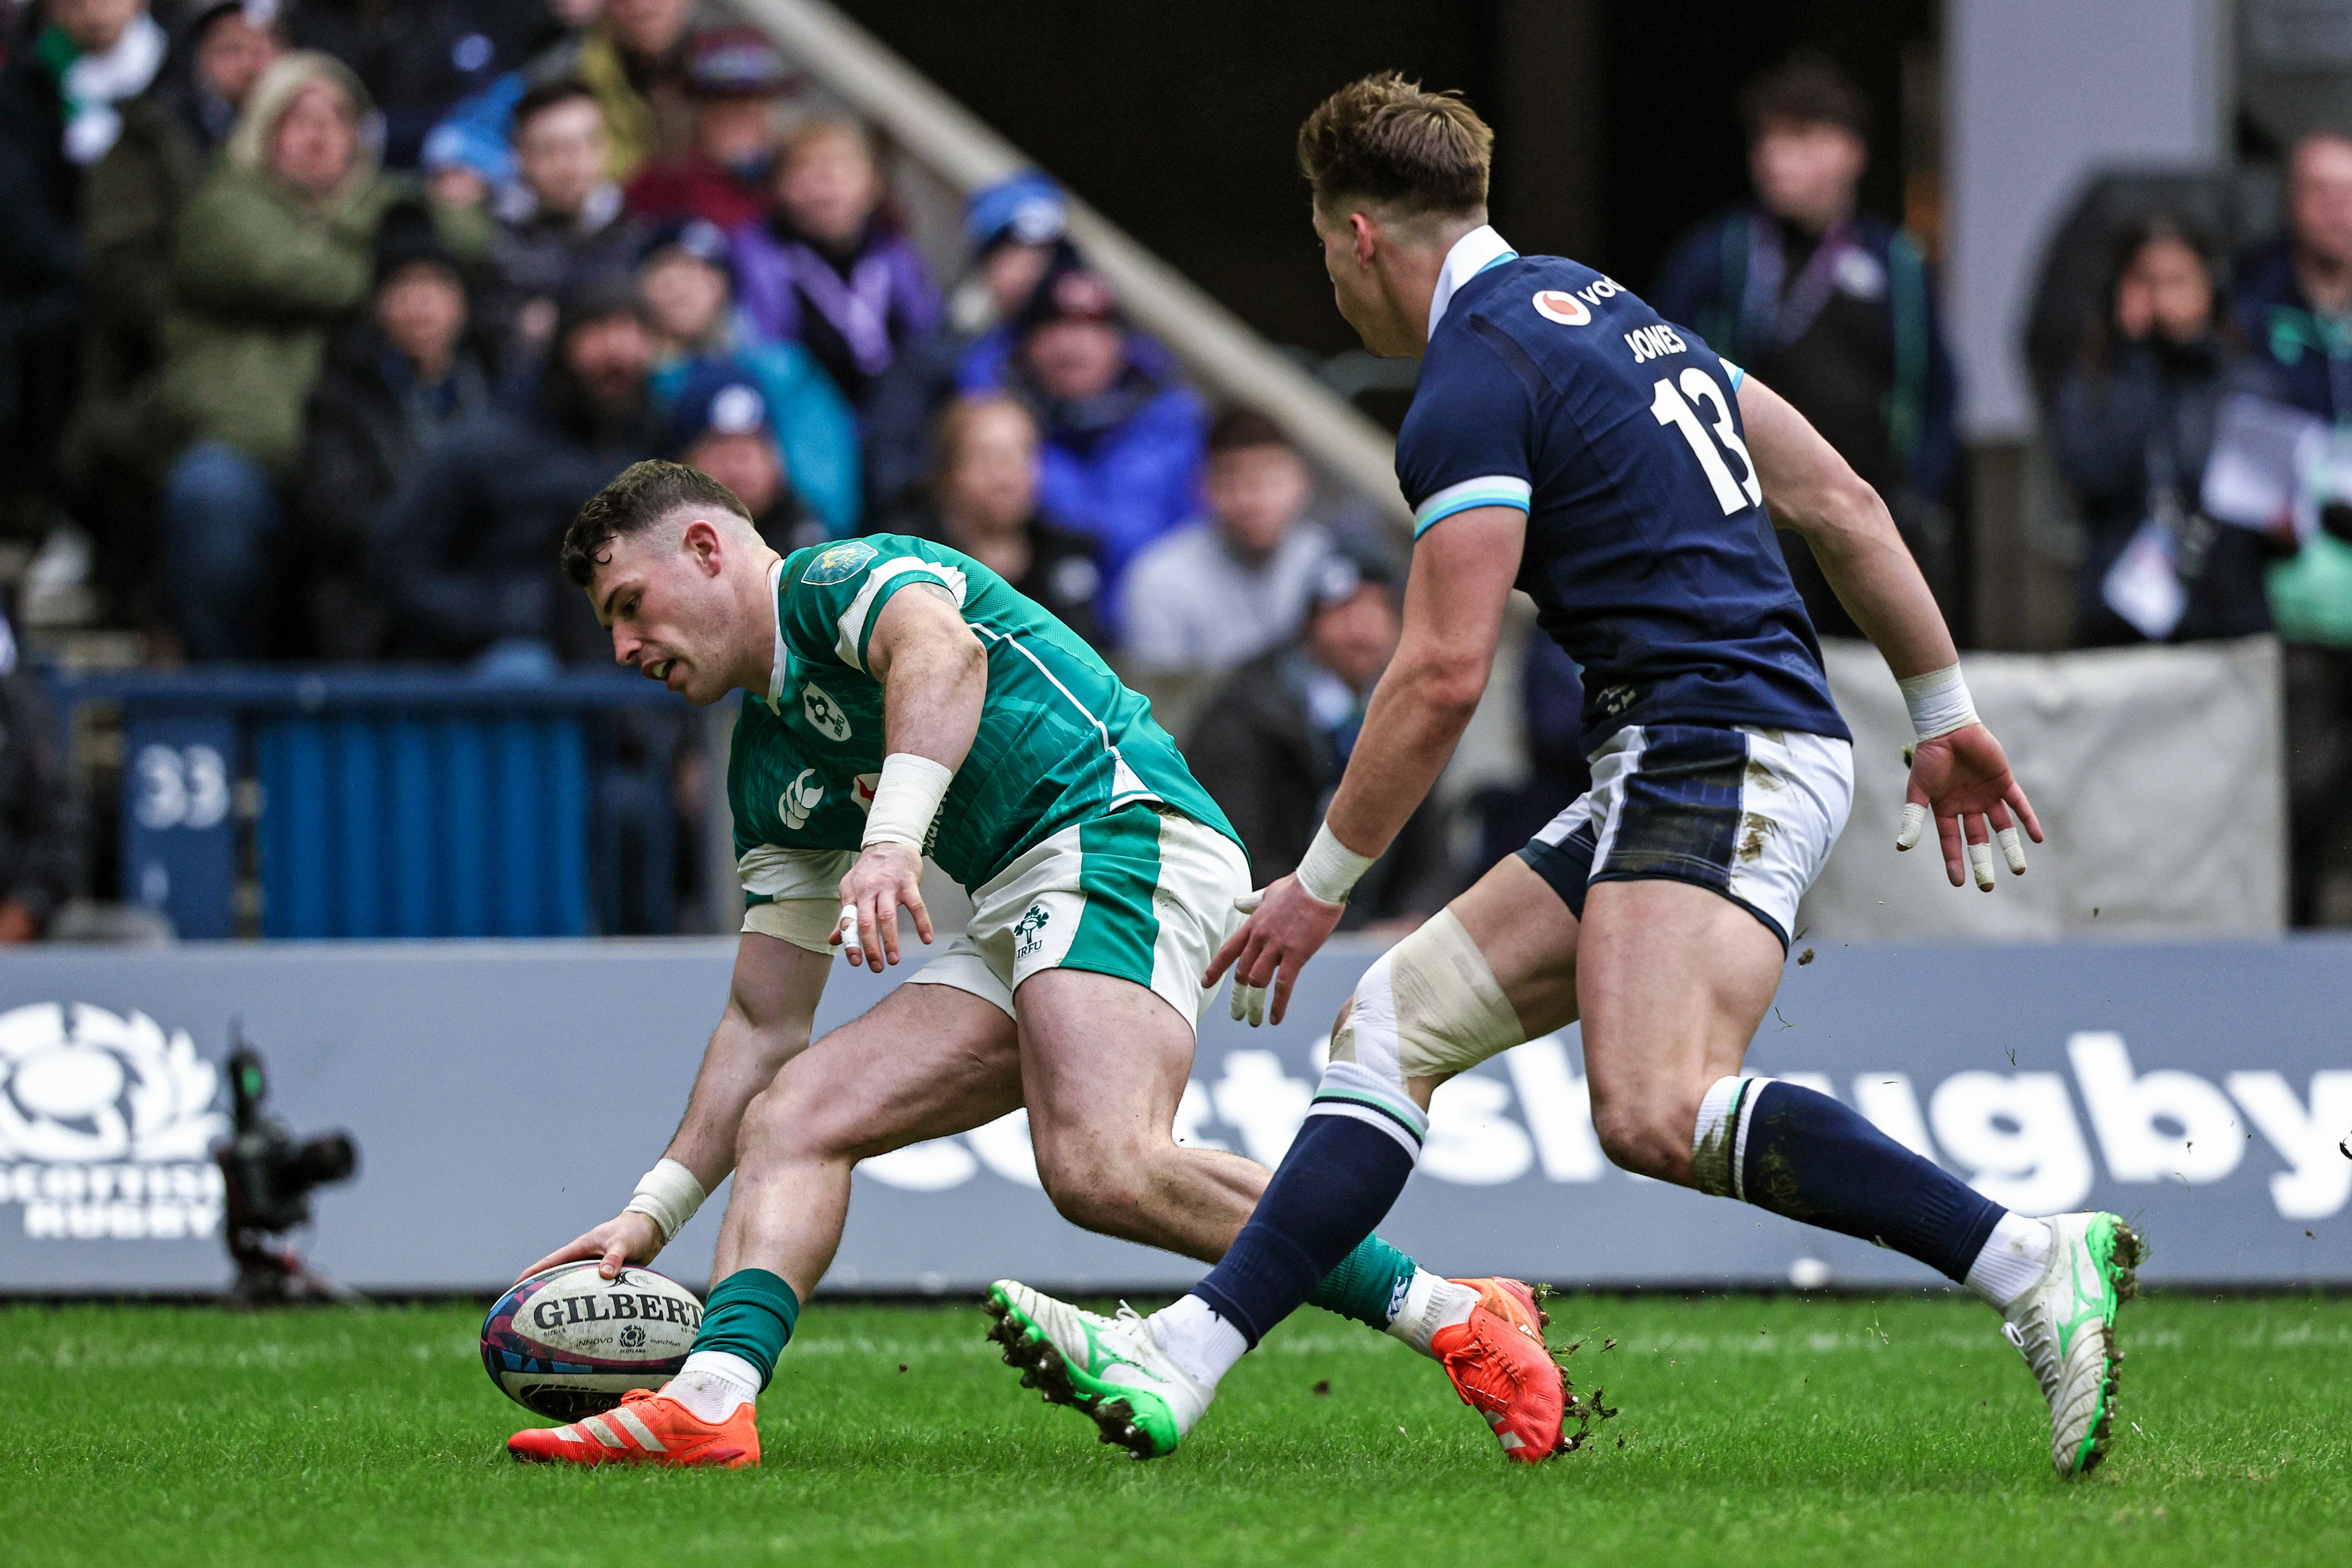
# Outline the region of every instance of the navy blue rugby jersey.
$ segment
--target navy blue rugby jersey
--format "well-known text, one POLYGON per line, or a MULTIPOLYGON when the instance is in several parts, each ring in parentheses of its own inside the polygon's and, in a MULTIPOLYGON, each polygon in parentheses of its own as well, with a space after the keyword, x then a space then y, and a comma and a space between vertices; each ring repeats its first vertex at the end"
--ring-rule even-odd
POLYGON ((1540 625, 1583 668, 1585 746, 1591 751, 1626 724, 1750 725, 1851 739, 1828 691, 1816 636, 1785 566, 1744 441, 1736 392, 1742 373, 1605 276, 1570 259, 1502 253, 1456 288, 1432 336, 1396 448, 1396 471, 1420 534, 1461 510, 1503 504, 1529 513, 1518 586, 1537 602, 1540 625))

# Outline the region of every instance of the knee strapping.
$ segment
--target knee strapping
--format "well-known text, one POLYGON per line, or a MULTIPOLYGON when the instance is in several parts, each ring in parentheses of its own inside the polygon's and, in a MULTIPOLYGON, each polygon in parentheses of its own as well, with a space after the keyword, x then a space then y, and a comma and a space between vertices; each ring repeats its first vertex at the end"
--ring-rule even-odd
POLYGON ((1525 1032, 1485 957, 1449 909, 1422 924, 1366 972, 1331 1042, 1332 1061, 1353 1061, 1389 1082, 1458 1073, 1525 1040, 1525 1032))

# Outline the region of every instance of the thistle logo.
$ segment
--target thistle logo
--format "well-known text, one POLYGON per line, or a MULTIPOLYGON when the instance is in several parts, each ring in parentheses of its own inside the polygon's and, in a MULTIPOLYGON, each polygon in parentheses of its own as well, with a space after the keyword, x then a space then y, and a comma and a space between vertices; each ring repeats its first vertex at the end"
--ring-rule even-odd
POLYGON ((22 1205, 26 1235, 34 1238, 183 1238, 213 1235, 221 1215, 223 1182, 207 1152, 227 1130, 227 1119, 215 1106, 219 1086, 216 1068, 198 1058, 185 1030, 168 1036, 154 1020, 134 1010, 127 1017, 82 1004, 43 1003, 0 1013, 0 1200, 22 1205))
POLYGON ((1017 940, 1016 955, 1022 957, 1031 956, 1042 948, 1042 932, 1050 921, 1050 914, 1040 903, 1033 903, 1015 925, 1014 931, 1017 940))

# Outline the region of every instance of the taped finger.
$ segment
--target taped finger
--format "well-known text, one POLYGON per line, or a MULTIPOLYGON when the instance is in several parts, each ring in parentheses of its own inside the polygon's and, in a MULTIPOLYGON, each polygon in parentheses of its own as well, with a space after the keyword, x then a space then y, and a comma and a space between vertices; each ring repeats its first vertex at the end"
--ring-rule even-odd
POLYGON ((1234 900, 1234 907, 1237 912, 1246 915, 1255 912, 1263 904, 1265 897, 1265 889, 1257 889, 1237 896, 1234 900))
POLYGON ((2020 829, 2015 825, 1996 829, 1995 837, 2004 854, 2009 868, 2012 875, 2023 875, 2027 869, 2027 859, 2020 829))
POLYGON ((853 965, 863 963, 863 955, 859 936, 859 920, 857 907, 853 904, 844 904, 837 921, 836 931, 845 957, 853 965))
POLYGON ((1895 845, 1898 850, 1908 850, 1919 842, 1929 817, 1928 807, 1918 803, 1907 802, 1903 806, 1895 845))
POLYGON ((1990 891, 1994 886, 1994 866, 1991 843, 1970 842, 1967 846, 1967 853, 1975 881, 1980 889, 1990 891))
POLYGON ((1244 984, 1236 977, 1232 988, 1230 1015, 1234 1021, 1244 1021, 1253 1027, 1260 1026, 1264 1016, 1265 995, 1265 988, 1244 984))

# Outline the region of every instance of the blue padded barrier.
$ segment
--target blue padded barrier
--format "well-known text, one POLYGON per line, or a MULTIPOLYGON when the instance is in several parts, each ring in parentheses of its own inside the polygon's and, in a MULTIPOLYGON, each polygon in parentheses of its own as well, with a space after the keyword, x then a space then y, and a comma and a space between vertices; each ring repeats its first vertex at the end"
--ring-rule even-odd
MULTIPOLYGON (((85 676, 51 681, 62 716, 89 701, 121 703, 126 727, 163 735, 194 721, 239 742, 212 748, 248 757, 260 804, 251 839, 262 935, 292 938, 552 936, 671 929, 670 769, 683 704, 650 683, 591 674, 519 683, 406 670, 295 671, 219 668, 195 672, 85 676)), ((144 889, 184 931, 229 935, 237 925, 229 876, 159 875, 152 862, 234 863, 239 822, 223 812, 148 833, 157 849, 141 861, 144 889)), ((159 786, 151 779, 126 800, 155 821, 159 786)))

